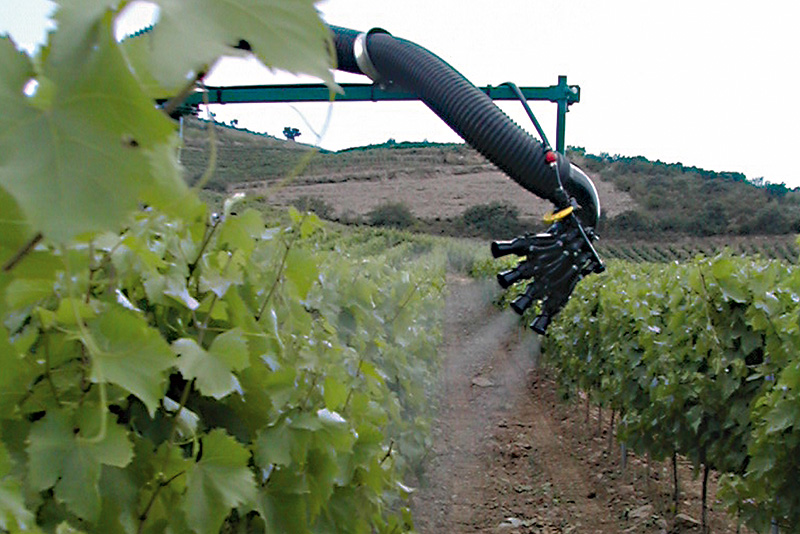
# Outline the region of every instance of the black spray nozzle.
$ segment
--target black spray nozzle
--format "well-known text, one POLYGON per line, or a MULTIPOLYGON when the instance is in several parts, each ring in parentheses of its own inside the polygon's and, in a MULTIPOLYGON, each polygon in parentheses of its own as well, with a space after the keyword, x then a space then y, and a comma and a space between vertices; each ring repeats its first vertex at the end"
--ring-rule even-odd
POLYGON ((491 253, 494 258, 498 258, 512 254, 520 256, 524 256, 528 254, 530 246, 530 238, 527 236, 522 236, 509 241, 496 241, 491 243, 491 253))
POLYGON ((531 329, 535 332, 541 335, 544 335, 552 319, 552 317, 548 314, 539 314, 530 325, 531 329))
POLYGON ((506 289, 518 281, 530 278, 535 275, 535 266, 532 262, 524 261, 519 264, 516 268, 498 273, 497 278, 499 285, 504 289, 506 289))
POLYGON ((496 257, 512 254, 525 255, 525 259, 513 269, 501 272, 496 276, 502 288, 507 288, 522 280, 532 278, 533 280, 520 295, 511 302, 510 307, 521 316, 538 301, 541 301, 541 312, 531 324, 531 328, 538 333, 543 334, 556 314, 562 309, 580 279, 589 274, 603 271, 604 267, 591 243, 595 237, 593 231, 585 232, 578 217, 571 216, 558 221, 545 233, 521 236, 509 241, 492 242, 492 254, 496 257))
POLYGON ((503 271, 497 274, 497 279, 500 286, 504 289, 506 289, 518 281, 523 278, 518 268, 516 268, 511 270, 503 271))
POLYGON ((522 315, 534 302, 536 300, 542 297, 544 292, 543 287, 539 282, 536 281, 528 285, 524 293, 513 300, 510 304, 510 306, 517 314, 522 315))
POLYGON ((491 243, 491 253, 494 258, 498 258, 512 254, 519 256, 528 256, 532 253, 538 251, 543 252, 561 247, 563 244, 552 233, 542 233, 533 235, 529 234, 515 238, 508 241, 495 241, 491 243))

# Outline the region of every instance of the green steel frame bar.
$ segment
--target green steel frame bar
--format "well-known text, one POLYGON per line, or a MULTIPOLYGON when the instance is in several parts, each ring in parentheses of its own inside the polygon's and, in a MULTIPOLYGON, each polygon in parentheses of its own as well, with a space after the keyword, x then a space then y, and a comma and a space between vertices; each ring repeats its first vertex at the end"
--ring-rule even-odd
MULTIPOLYGON (((206 87, 206 96, 200 92, 194 93, 187 98, 183 105, 195 107, 202 104, 269 103, 278 103, 301 102, 408 101, 419 100, 415 94, 395 90, 386 90, 375 84, 339 84, 345 94, 332 94, 325 84, 294 84, 292 85, 270 85, 215 87, 206 87)), ((557 85, 546 87, 520 87, 523 94, 527 100, 548 101, 557 103, 558 107, 556 141, 556 149, 563 154, 565 150, 565 121, 569 105, 580 101, 580 87, 576 85, 568 85, 566 76, 559 76, 557 85)), ((506 86, 495 87, 488 86, 479 88, 494 100, 517 100, 517 96, 506 86)))

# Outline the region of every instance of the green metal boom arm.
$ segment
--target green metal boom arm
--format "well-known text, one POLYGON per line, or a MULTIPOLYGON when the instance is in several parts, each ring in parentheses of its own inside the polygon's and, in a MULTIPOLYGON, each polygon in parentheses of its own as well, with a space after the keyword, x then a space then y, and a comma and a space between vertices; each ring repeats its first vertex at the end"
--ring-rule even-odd
MULTIPOLYGON (((269 85, 206 87, 206 96, 199 92, 191 94, 183 105, 194 107, 204 104, 318 102, 329 102, 332 98, 330 90, 325 84, 291 84, 289 85, 269 85)), ((559 152, 564 153, 565 116, 569 105, 580 101, 580 86, 567 84, 566 76, 559 76, 557 85, 546 87, 520 87, 525 99, 532 100, 556 102, 558 106, 556 148, 559 152)), ((377 84, 340 84, 345 94, 336 94, 334 100, 338 102, 371 101, 406 101, 419 100, 415 94, 397 90, 384 90, 377 84)), ((478 88, 494 100, 517 100, 518 98, 508 86, 486 86, 478 88)))

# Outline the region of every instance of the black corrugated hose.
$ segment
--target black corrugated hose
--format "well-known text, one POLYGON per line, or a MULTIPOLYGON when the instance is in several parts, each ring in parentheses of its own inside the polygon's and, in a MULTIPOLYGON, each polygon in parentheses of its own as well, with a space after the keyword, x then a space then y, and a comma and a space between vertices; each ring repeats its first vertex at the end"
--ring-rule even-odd
MULTIPOLYGON (((367 38, 367 48, 370 60, 381 77, 381 83, 396 86, 417 96, 467 142, 523 187, 540 197, 551 201, 559 210, 569 205, 569 200, 560 185, 553 169, 546 163, 544 146, 521 128, 493 103, 490 98, 439 57, 416 44, 383 32, 373 32, 367 38)), ((360 32, 332 26, 339 70, 363 74, 354 57, 354 43, 360 32)), ((561 171, 563 181, 569 179, 568 163, 561 171)))
POLYGON ((484 94, 444 61, 427 50, 411 42, 394 37, 378 28, 365 34, 340 27, 332 27, 339 70, 366 75, 385 87, 395 87, 414 94, 430 108, 467 142, 524 188, 540 197, 550 201, 562 212, 547 233, 522 236, 511 241, 493 243, 492 252, 495 257, 511 254, 527 257, 516 268, 499 274, 497 279, 504 288, 523 279, 534 278, 523 294, 512 303, 512 308, 521 314, 536 301, 541 301, 540 313, 531 325, 534 330, 543 334, 555 314, 564 306, 577 282, 585 275, 603 270, 603 265, 591 243, 600 214, 597 193, 590 179, 560 154, 555 154, 517 125, 484 94), (564 209, 572 207, 571 196, 578 205, 577 213, 564 209), (548 163, 548 158, 556 158, 554 167, 548 163))

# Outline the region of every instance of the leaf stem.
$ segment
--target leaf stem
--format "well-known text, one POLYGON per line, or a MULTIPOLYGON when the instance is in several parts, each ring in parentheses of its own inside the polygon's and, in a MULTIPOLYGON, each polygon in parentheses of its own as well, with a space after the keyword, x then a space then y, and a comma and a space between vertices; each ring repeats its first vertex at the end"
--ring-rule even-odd
MULTIPOLYGON (((213 176, 216 166, 218 151, 216 136, 216 123, 212 115, 208 124, 209 151, 209 158, 207 167, 201 177, 191 188, 196 192, 203 188, 213 176)), ((203 96, 203 101, 208 109, 208 95, 204 87, 203 96)))
POLYGON ((213 224, 210 227, 210 231, 207 231, 196 258, 188 267, 189 273, 187 281, 191 279, 194 273, 197 266, 202 258, 203 254, 210 243, 211 239, 220 223, 220 219, 215 219, 213 224))
MULTIPOLYGON (((345 402, 343 406, 343 410, 346 410, 348 406, 355 388, 355 385, 353 385, 348 392, 345 402)), ((363 354, 359 359, 358 364, 357 370, 356 374, 354 378, 357 379, 361 376, 361 369, 364 362, 363 354)))
POLYGON ((387 324, 392 324, 403 310, 409 303, 411 299, 418 289, 420 285, 418 281, 417 283, 412 289, 404 300, 404 301, 397 309, 393 317, 389 320, 387 324))
POLYGON ((167 479, 159 482, 149 500, 143 512, 139 516, 140 523, 137 529, 137 534, 141 534, 143 531, 144 525, 154 504, 157 497, 162 489, 169 485, 173 481, 187 472, 184 470, 179 472, 167 479))
POLYGON ((96 444, 102 442, 106 437, 108 425, 107 404, 107 390, 105 381, 100 381, 98 385, 100 396, 100 428, 96 436, 89 438, 80 438, 82 442, 90 444, 96 444))
POLYGON ((306 408, 311 396, 315 389, 318 381, 319 375, 315 374, 312 380, 311 385, 305 397, 300 406, 304 409, 306 408))
POLYGON ((210 306, 206 316, 203 322, 199 327, 200 331, 198 335, 198 339, 197 342, 201 347, 206 333, 208 329, 208 323, 211 317, 211 314, 218 299, 218 295, 215 293, 212 298, 210 306))
POLYGON ((193 89, 196 87, 197 83, 205 77, 206 73, 201 71, 191 80, 184 86, 178 94, 167 101, 161 110, 168 116, 172 117, 173 115, 184 101, 189 97, 193 89))
MULTIPOLYGON (((203 340, 208 328, 208 324, 211 318, 213 310, 219 298, 219 294, 214 293, 209 309, 203 322, 200 326, 200 331, 197 343, 202 346, 203 340)), ((221 275, 225 276, 233 258, 233 253, 228 252, 228 258, 225 265, 221 271, 221 275)))
POLYGON ((57 389, 52 379, 49 344, 49 338, 45 332, 41 332, 43 339, 45 358, 45 371, 44 376, 48 383, 57 405, 60 407, 62 406, 57 389))
POLYGON ((389 448, 384 456, 380 461, 380 465, 383 465, 387 459, 391 457, 392 452, 394 443, 394 442, 393 438, 390 442, 389 448))
POLYGON ((278 285, 282 277, 288 256, 297 238, 296 234, 291 241, 286 245, 286 249, 283 255, 279 266, 277 275, 258 313, 255 318, 258 322, 266 309, 266 307, 278 285))
POLYGON ((6 262, 2 267, 2 271, 7 273, 11 271, 24 257, 28 255, 43 238, 42 233, 38 233, 6 262))

